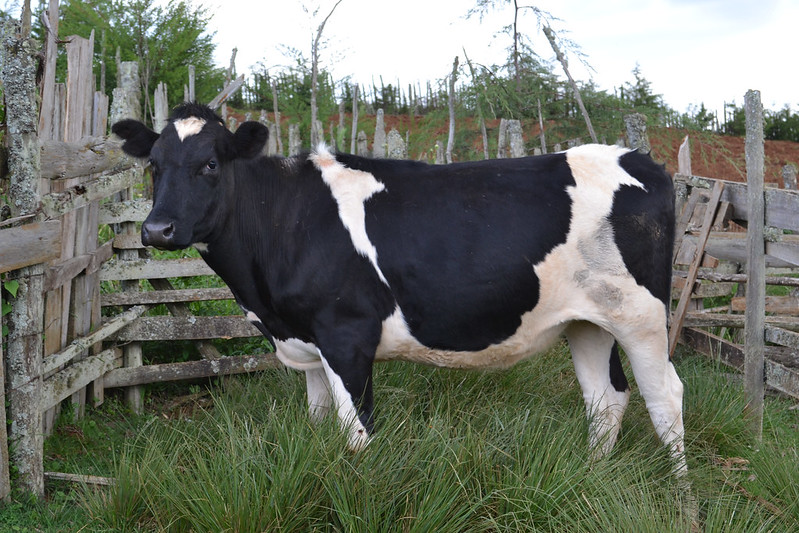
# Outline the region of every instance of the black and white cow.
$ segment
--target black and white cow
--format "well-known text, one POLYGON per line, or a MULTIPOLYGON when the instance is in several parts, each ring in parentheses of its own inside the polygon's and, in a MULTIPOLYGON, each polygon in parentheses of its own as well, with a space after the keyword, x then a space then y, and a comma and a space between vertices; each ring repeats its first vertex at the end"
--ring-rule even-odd
POLYGON ((232 134, 209 108, 195 103, 178 107, 160 136, 132 119, 114 124, 113 131, 125 140, 123 151, 137 157, 149 157, 153 172, 154 204, 142 228, 142 243, 164 249, 194 247, 229 286, 246 315, 276 347, 278 357, 286 366, 305 371, 310 414, 317 418, 334 408, 354 450, 366 445, 373 428, 372 366, 375 361, 398 359, 451 368, 505 368, 547 347, 565 333, 590 419, 590 442, 599 456, 613 448, 630 393, 615 341, 625 350, 656 431, 676 461, 676 471, 684 472, 682 405, 682 385, 667 355, 667 327, 674 225, 673 191, 670 176, 646 155, 614 146, 588 145, 544 156, 439 165, 334 154, 322 145, 309 155, 286 158, 261 156, 269 131, 257 122, 245 122, 232 134))

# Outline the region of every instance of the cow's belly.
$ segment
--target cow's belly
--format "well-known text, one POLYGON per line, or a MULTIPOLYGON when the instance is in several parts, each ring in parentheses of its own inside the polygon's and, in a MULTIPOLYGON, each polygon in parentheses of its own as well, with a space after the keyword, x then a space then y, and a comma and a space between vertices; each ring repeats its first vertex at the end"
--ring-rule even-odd
POLYGON ((560 335, 568 322, 554 315, 542 316, 540 311, 534 310, 523 315, 521 325, 514 334, 503 341, 478 351, 454 351, 434 349, 424 346, 412 336, 399 308, 383 323, 383 333, 376 354, 377 360, 401 360, 447 368, 474 369, 483 369, 506 368, 529 356, 547 349, 560 335))

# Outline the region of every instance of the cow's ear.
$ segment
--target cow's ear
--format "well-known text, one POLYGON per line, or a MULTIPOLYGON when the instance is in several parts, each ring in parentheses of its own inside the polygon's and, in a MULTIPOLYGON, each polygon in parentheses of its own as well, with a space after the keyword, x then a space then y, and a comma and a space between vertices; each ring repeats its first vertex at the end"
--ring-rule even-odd
POLYGON ((268 128, 264 125, 258 122, 252 121, 248 121, 241 124, 234 134, 234 139, 235 151, 238 157, 247 158, 253 158, 261 153, 268 138, 269 132, 268 128))
POLYGON ((112 132, 126 141, 122 146, 123 151, 131 156, 141 158, 149 156, 152 147, 159 137, 159 134, 149 129, 142 123, 138 121, 130 119, 126 119, 115 123, 112 127, 112 132))

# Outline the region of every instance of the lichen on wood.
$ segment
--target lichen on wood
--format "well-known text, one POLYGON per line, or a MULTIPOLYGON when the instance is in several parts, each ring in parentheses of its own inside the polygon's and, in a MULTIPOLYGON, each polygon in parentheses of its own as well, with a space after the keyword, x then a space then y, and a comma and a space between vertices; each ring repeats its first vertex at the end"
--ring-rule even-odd
POLYGON ((19 24, 15 21, 7 21, 3 28, 0 50, 2 57, 2 71, 0 75, 3 84, 6 109, 6 119, 8 152, 9 188, 12 216, 20 216, 35 212, 39 203, 39 175, 40 159, 37 129, 38 123, 38 116, 35 91, 35 79, 38 51, 32 40, 21 38, 19 24))

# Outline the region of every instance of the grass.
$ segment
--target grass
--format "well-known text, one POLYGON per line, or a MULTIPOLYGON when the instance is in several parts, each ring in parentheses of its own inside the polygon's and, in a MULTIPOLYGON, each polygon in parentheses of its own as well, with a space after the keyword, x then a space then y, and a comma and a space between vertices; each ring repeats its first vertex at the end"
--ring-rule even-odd
POLYGON ((73 490, 66 486, 52 486, 49 503, 30 506, 17 502, 0 509, 0 531, 283 531, 594 532, 599 531, 676 532, 774 532, 799 531, 799 431, 794 401, 768 398, 763 441, 757 450, 751 447, 740 386, 729 384, 722 370, 699 356, 682 355, 677 366, 686 386, 686 425, 690 491, 670 474, 670 463, 657 439, 640 396, 634 392, 617 446, 609 457, 590 463, 583 406, 567 351, 562 345, 509 371, 484 373, 439 370, 396 362, 376 366, 377 435, 364 452, 350 454, 333 418, 313 425, 305 412, 304 377, 290 370, 276 370, 253 376, 225 379, 224 387, 213 390, 210 405, 168 420, 154 403, 148 415, 133 417, 115 403, 78 422, 65 421, 47 445, 48 461, 64 471, 116 477, 115 488, 73 490))

